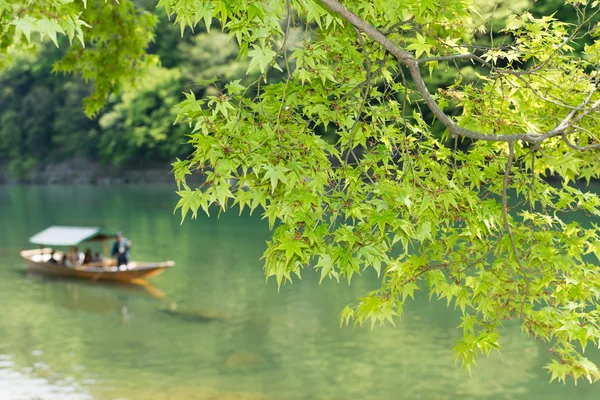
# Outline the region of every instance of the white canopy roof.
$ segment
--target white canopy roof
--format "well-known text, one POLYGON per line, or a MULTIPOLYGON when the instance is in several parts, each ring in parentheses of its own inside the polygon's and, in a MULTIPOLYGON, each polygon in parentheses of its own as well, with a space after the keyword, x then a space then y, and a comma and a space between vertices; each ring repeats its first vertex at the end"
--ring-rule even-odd
POLYGON ((102 231, 100 227, 80 227, 58 226, 52 226, 40 232, 29 239, 30 242, 35 244, 57 246, 75 246, 87 240, 100 239, 115 236, 113 234, 102 231))

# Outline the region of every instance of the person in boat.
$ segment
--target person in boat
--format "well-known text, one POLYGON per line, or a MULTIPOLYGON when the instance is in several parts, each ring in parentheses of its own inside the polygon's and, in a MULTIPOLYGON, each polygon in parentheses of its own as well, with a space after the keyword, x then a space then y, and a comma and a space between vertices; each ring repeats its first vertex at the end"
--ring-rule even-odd
POLYGON ((54 258, 55 252, 53 248, 51 251, 50 257, 48 261, 48 263, 50 263, 57 264, 57 260, 54 258))
POLYGON ((123 236, 121 232, 118 232, 116 236, 116 240, 113 245, 112 256, 117 258, 117 267, 123 265, 127 266, 129 259, 129 250, 131 246, 131 242, 123 236))
POLYGON ((79 251, 77 247, 75 247, 74 250, 74 255, 75 259, 73 261, 75 266, 76 265, 81 265, 84 263, 85 255, 83 251, 79 251))
POLYGON ((104 261, 104 256, 99 253, 100 252, 95 252, 94 256, 92 258, 92 262, 100 262, 104 261))
POLYGON ((74 264, 71 258, 65 252, 61 260, 61 264, 67 267, 73 267, 74 264))
POLYGON ((84 254, 84 257, 83 264, 87 264, 91 262, 92 262, 92 252, 90 248, 87 248, 84 254))

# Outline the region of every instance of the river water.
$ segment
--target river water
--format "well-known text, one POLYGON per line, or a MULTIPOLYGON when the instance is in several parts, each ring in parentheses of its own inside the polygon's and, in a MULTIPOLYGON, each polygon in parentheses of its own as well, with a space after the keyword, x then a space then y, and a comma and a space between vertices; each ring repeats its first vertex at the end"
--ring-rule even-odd
POLYGON ((422 294, 406 306, 404 318, 395 327, 357 328, 339 326, 338 316, 343 306, 377 286, 377 278, 369 273, 354 279, 351 285, 326 281, 319 286, 317 276, 307 272, 300 281, 282 287, 278 294, 275 281, 265 281, 260 258, 269 235, 267 224, 257 216, 230 214, 187 221, 182 225, 172 209, 177 200, 172 187, 144 186, 100 187, 51 186, 47 187, 0 187, 0 400, 212 400, 317 399, 330 400, 357 399, 600 399, 600 385, 548 384, 549 376, 543 368, 550 355, 533 340, 521 334, 517 324, 508 324, 503 332, 502 353, 479 359, 471 374, 455 365, 452 348, 459 337, 459 313, 422 294), (50 279, 26 274, 18 251, 30 247, 26 239, 48 226, 57 225, 99 226, 122 231, 133 242, 132 259, 157 261, 171 259, 178 265, 152 280, 152 286, 142 287, 50 279))

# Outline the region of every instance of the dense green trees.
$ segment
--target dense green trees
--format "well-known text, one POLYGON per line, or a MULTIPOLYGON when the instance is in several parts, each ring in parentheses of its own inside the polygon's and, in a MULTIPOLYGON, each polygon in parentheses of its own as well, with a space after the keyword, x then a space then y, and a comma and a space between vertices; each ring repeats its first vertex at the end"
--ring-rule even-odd
MULTIPOLYGON (((119 6, 101 1, 89 1, 90 9, 81 9, 81 15, 88 13, 99 20, 108 16, 121 20, 122 32, 105 32, 101 27, 85 36, 90 43, 84 48, 76 45, 69 49, 68 39, 58 31, 56 40, 58 47, 50 39, 41 44, 35 41, 37 33, 31 33, 32 44, 19 52, 10 47, 10 66, 0 76, 0 158, 8 160, 14 177, 25 179, 32 168, 76 158, 100 160, 106 163, 141 167, 167 165, 177 157, 184 158, 191 150, 186 144, 188 131, 184 125, 173 125, 176 115, 175 107, 181 100, 183 90, 192 90, 200 95, 207 89, 203 82, 217 75, 221 78, 232 79, 245 71, 245 63, 237 60, 237 46, 227 40, 227 35, 214 30, 209 34, 202 30, 195 35, 187 35, 182 39, 179 31, 160 10, 152 14, 156 2, 141 2, 136 9, 130 1, 119 6), (125 57, 136 61, 120 60, 125 64, 114 66, 124 45, 133 56, 125 57), (102 36, 133 36, 134 40, 123 43, 122 39, 103 40, 102 36), (153 25, 160 40, 150 42, 153 25), (90 65, 98 65, 111 70, 93 69, 90 65), (76 72, 73 77, 59 71, 76 72), (123 79, 112 79, 123 74, 123 79)), ((27 39, 16 36, 23 46, 27 39)), ((31 13, 41 12, 32 5, 31 13)), ((92 23, 95 19, 87 18, 86 23, 92 23)))
MULTIPOLYGON (((470 368, 477 354, 496 350, 505 320, 519 321, 524 333, 540 341, 556 358, 548 367, 554 379, 600 379, 600 370, 582 354, 588 344, 599 346, 600 240, 598 225, 582 226, 565 218, 567 212, 586 213, 597 220, 600 215, 600 198, 572 186, 574 179, 600 179, 598 70, 600 59, 597 1, 567 0, 562 4, 571 11, 566 22, 533 7, 531 11, 488 7, 489 15, 481 17, 471 0, 426 1, 398 0, 306 0, 233 1, 160 0, 159 5, 183 30, 218 24, 237 46, 239 59, 249 58, 248 77, 235 79, 236 69, 214 71, 229 80, 203 90, 186 90, 186 99, 178 105, 176 121, 187 122, 193 153, 174 164, 182 215, 240 208, 261 209, 274 231, 265 253, 265 272, 280 284, 313 268, 324 278, 350 279, 369 267, 381 275, 381 287, 342 311, 343 322, 393 322, 415 290, 425 290, 463 312, 463 337, 454 349, 463 364, 470 368), (186 185, 187 174, 203 175, 200 188, 186 185), (559 179, 554 185, 547 182, 550 175, 559 179)), ((89 2, 86 8, 76 2, 45 0, 25 9, 3 7, 0 20, 13 27, 2 31, 3 42, 23 42, 32 30, 50 37, 62 31, 73 37, 84 21, 96 21, 83 35, 87 47, 73 47, 62 66, 95 81, 85 106, 89 114, 97 112, 105 94, 126 88, 119 102, 100 118, 100 145, 121 159, 144 156, 135 149, 142 143, 157 158, 165 155, 152 146, 165 142, 166 133, 153 123, 169 117, 157 104, 172 104, 171 81, 191 78, 203 59, 197 49, 219 46, 219 35, 206 42, 186 39, 170 62, 191 59, 190 67, 174 73, 147 67, 152 58, 139 50, 147 45, 149 18, 144 12, 131 13, 133 3, 89 2), (145 83, 135 73, 147 70, 156 77, 145 83), (109 10, 119 23, 104 23, 109 10), (132 93, 128 86, 131 79, 139 85, 132 93), (121 129, 128 129, 128 137, 118 137, 121 129), (48 16, 48 8, 61 17, 48 16)), ((17 112, 6 116, 6 123, 20 128, 21 136, 1 130, 16 150, 44 140, 35 130, 24 132, 17 112)), ((48 118, 42 103, 26 106, 48 118)), ((224 50, 221 62, 229 64, 234 56, 224 50)))
POLYGON ((185 127, 173 124, 176 113, 174 107, 179 101, 181 82, 181 73, 177 70, 170 70, 152 66, 134 89, 126 91, 112 107, 100 117, 99 122, 102 133, 99 142, 100 155, 105 159, 111 159, 115 164, 133 160, 138 162, 153 165, 158 160, 167 160, 183 153, 181 147, 185 140, 184 136, 186 132, 185 127))

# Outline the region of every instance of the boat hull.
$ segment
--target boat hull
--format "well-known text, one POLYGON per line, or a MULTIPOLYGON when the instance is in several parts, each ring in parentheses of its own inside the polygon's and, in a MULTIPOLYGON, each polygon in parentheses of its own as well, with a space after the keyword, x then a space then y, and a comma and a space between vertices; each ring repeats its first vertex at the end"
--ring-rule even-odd
POLYGON ((56 276, 70 277, 82 279, 93 280, 127 282, 133 282, 137 280, 144 280, 158 275, 168 268, 174 266, 174 261, 169 261, 152 263, 150 262, 130 262, 127 269, 120 270, 115 267, 105 266, 88 266, 84 265, 76 267, 68 267, 60 264, 42 261, 37 261, 50 253, 50 249, 22 250, 21 255, 26 262, 28 271, 56 276))

